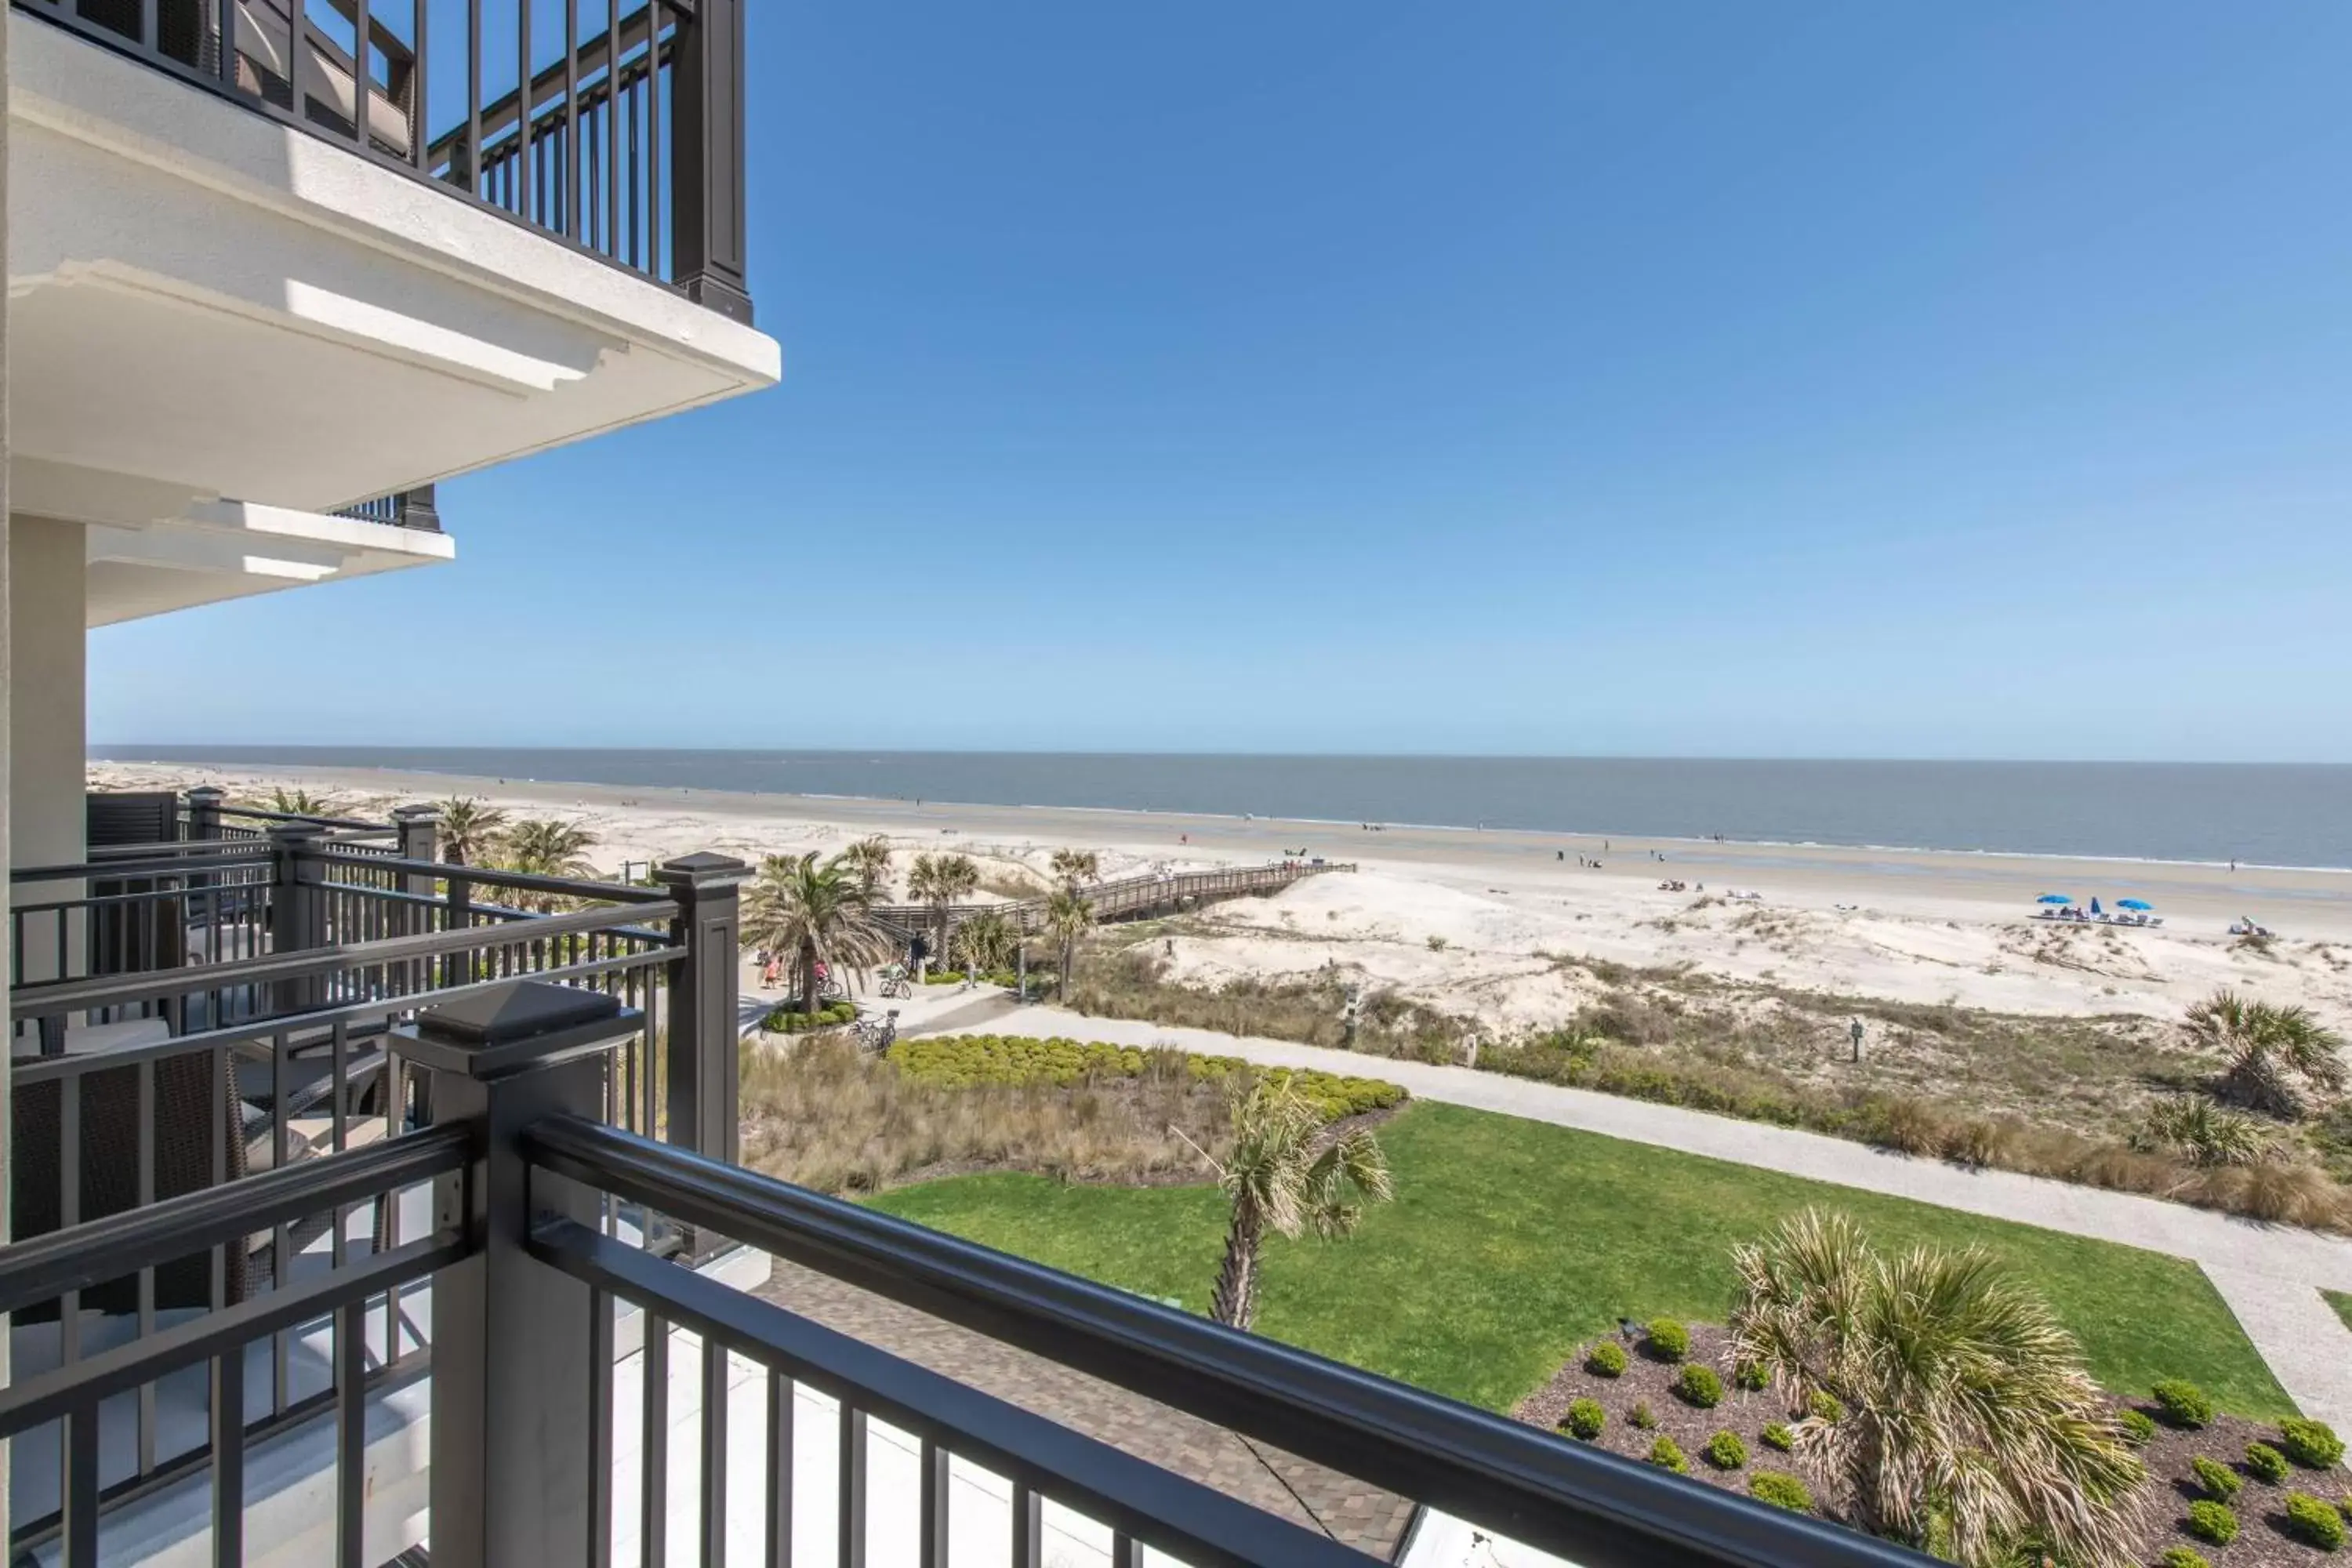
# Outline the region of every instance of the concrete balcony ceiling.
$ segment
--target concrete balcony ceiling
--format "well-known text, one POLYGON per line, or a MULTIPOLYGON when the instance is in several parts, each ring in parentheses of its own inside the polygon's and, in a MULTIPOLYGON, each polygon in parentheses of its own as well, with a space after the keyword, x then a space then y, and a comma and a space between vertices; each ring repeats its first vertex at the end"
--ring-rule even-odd
MULTIPOLYGON (((375 541, 408 531, 356 523, 293 551, 298 514, 318 514, 763 387, 781 373, 776 342, 651 279, 15 10, 10 13, 8 132, 11 459, 18 508, 101 528, 179 532, 152 568, 244 553, 294 570, 446 557, 446 541, 375 541)), ((92 561, 127 564, 139 552, 93 534, 92 561)))

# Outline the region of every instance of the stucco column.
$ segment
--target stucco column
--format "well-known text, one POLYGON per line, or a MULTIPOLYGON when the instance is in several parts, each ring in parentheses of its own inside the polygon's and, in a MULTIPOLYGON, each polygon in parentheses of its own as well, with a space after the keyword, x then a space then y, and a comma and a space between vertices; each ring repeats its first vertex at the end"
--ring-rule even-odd
MULTIPOLYGON (((11 865, 75 865, 86 858, 86 539, 79 525, 19 515, 11 518, 6 552, 10 605, 6 638, 9 662, 7 784, 11 865)), ((67 952, 58 952, 55 926, 39 921, 27 922, 23 979, 44 980, 80 972, 79 930, 69 922, 66 931, 67 952)), ((79 884, 58 882, 14 888, 18 904, 79 897, 86 890, 79 884)))

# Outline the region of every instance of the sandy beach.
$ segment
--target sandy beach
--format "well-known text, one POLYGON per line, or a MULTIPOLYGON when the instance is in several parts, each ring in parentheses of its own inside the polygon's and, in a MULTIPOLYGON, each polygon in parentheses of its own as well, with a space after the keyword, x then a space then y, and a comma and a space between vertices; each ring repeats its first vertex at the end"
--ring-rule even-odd
POLYGON ((396 804, 473 794, 519 814, 575 818, 597 834, 594 859, 606 869, 703 848, 745 857, 833 849, 876 833, 906 853, 952 848, 972 856, 1001 893, 1041 883, 1047 857, 1058 847, 1095 849, 1108 877, 1152 867, 1202 868, 1301 854, 1358 864, 1357 874, 1312 879, 1276 898, 1212 907, 1173 941, 1171 978, 1192 984, 1305 973, 1336 963, 1401 994, 1505 1031, 1553 1026, 1591 995, 1577 961, 1680 971, 1728 984, 2032 1015, 2135 1015, 2168 1020, 2221 984, 2311 1006, 2331 1023, 2352 1026, 2352 873, 2132 861, 1362 826, 1175 815, 636 788, 347 769, 102 763, 89 769, 99 787, 183 787, 207 782, 249 796, 283 785, 331 795, 343 808, 374 816, 396 804), (2127 929, 2035 920, 2036 898, 2047 892, 2152 903, 2163 926, 2127 929), (2278 933, 2267 953, 2233 942, 2227 928, 2247 915, 2278 933))

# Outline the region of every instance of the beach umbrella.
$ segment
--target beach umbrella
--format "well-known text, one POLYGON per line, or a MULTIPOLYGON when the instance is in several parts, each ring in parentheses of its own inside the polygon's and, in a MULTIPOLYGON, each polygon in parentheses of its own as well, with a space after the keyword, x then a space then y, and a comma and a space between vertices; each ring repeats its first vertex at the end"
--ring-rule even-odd
POLYGON ((2070 905, 2074 900, 2067 895, 2053 893, 2047 893, 2040 896, 2037 902, 2047 905, 2070 905))
POLYGON ((2126 898, 2116 901, 2119 908, 2143 911, 2151 910, 2153 906, 2148 901, 2134 898, 2126 898))

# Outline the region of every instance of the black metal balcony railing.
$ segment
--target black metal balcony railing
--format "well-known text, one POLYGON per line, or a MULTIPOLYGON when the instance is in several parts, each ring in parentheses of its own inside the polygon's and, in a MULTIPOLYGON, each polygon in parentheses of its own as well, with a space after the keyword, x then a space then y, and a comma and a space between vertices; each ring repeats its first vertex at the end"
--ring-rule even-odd
POLYGON ((436 501, 436 487, 429 484, 390 495, 369 500, 338 510, 336 515, 356 520, 425 531, 440 531, 441 523, 436 501))
POLYGON ((12 0, 14 4, 176 77, 436 184, 616 264, 667 283, 705 306, 748 323, 752 317, 745 274, 742 43, 746 0, 12 0))

